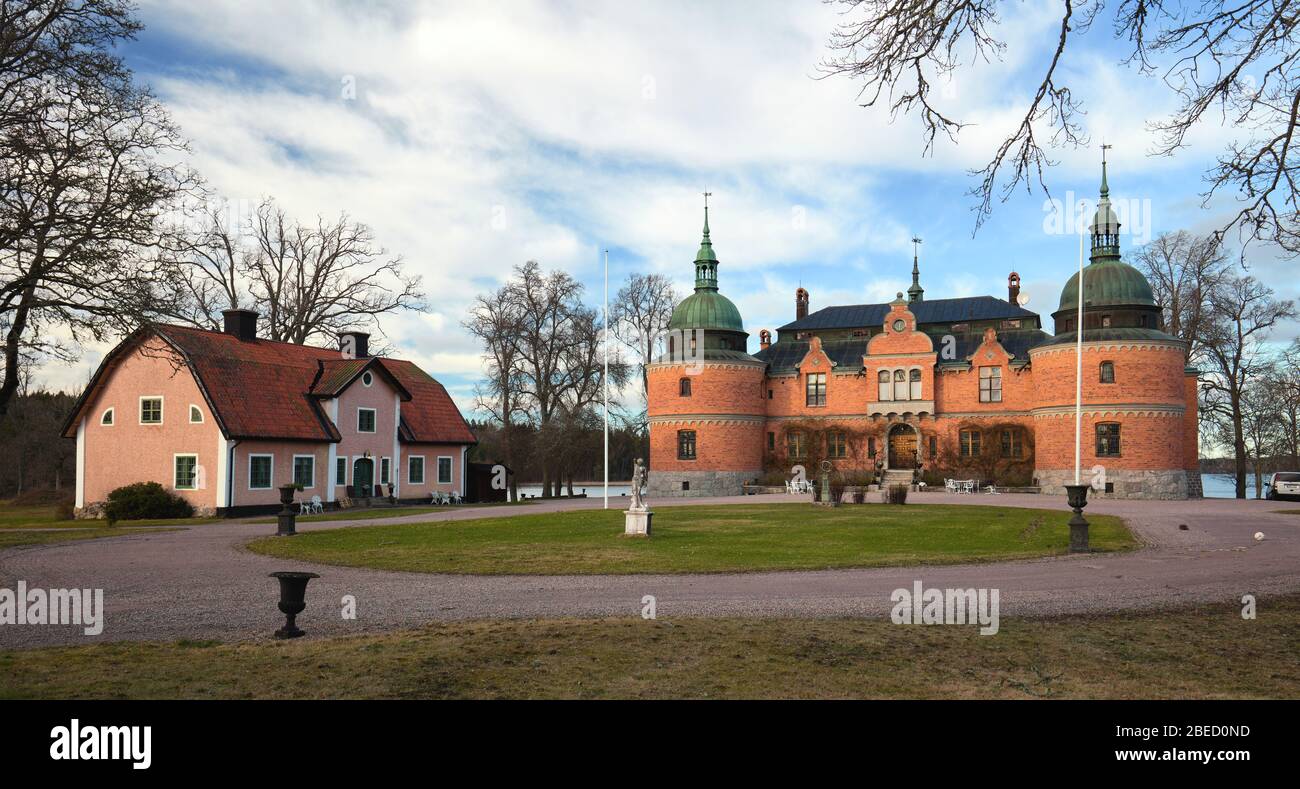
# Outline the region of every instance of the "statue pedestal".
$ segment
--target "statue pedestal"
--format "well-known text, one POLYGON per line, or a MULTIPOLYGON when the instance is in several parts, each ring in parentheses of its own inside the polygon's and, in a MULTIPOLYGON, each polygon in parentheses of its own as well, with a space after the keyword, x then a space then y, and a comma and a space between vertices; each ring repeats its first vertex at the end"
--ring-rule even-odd
POLYGON ((651 533, 651 525, 653 512, 648 510, 640 510, 636 511, 630 510, 625 512, 625 535, 650 537, 651 533))

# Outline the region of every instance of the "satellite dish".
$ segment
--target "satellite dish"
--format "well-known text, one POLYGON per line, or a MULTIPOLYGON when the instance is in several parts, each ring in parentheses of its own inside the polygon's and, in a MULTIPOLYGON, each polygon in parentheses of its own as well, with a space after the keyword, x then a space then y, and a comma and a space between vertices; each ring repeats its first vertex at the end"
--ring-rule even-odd
POLYGON ((1028 294, 1024 292, 1020 292, 1017 296, 1017 303, 1022 307, 1028 304, 1030 300, 1030 298, 1028 294))

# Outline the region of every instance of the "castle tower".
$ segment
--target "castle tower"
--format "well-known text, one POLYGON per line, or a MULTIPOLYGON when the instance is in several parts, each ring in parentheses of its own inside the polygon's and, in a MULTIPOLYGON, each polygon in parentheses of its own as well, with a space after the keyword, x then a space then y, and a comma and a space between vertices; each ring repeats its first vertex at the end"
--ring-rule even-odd
POLYGON ((1195 467, 1196 441, 1194 417, 1189 424, 1188 413, 1195 414, 1195 387, 1185 384, 1186 343, 1164 332, 1162 311, 1144 274, 1121 260, 1118 218, 1110 204, 1104 149, 1100 198, 1091 226, 1091 262, 1083 269, 1084 313, 1081 322, 1078 313, 1079 273, 1072 275, 1062 290, 1058 309, 1053 314, 1056 336, 1030 350, 1037 399, 1033 411, 1036 441, 1035 474, 1044 493, 1064 493, 1063 485, 1074 481, 1076 356, 1076 334, 1082 322, 1082 375, 1081 482, 1093 482, 1096 495, 1150 498, 1182 498, 1199 493, 1199 478, 1190 483, 1188 469, 1195 467))
POLYGON ((665 354, 647 367, 650 456, 648 489, 651 496, 700 496, 741 494, 743 484, 762 475, 762 433, 765 420, 765 363, 746 353, 747 337, 738 308, 718 291, 718 261, 711 243, 706 195, 703 237, 694 262, 695 292, 676 306, 669 323, 665 354))

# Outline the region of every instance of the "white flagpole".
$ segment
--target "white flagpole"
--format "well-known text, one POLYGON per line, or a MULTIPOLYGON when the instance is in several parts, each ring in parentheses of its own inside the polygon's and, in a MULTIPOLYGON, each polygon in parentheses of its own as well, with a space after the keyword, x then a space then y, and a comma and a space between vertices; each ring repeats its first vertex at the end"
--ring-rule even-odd
POLYGON ((610 330, 608 317, 609 281, 609 258, 607 248, 605 254, 604 293, 604 366, 603 380, 604 388, 604 460, 603 464, 604 476, 604 509, 608 509, 609 503, 609 405, 608 401, 609 387, 609 347, 608 334, 610 330))
POLYGON ((1082 338, 1084 323, 1084 268, 1083 261, 1084 239, 1084 228, 1081 227, 1079 235, 1078 282, 1078 303, 1076 317, 1076 397, 1075 442, 1075 485, 1081 484, 1081 403, 1082 381, 1082 338))

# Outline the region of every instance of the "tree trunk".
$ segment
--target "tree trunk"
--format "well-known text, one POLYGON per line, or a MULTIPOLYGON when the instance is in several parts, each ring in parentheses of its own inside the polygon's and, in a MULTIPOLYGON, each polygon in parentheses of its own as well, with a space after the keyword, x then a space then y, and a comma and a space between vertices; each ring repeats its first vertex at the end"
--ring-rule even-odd
POLYGON ((1235 462, 1235 498, 1246 499, 1246 476, 1247 460, 1243 426, 1242 410, 1239 396, 1234 392, 1231 400, 1235 462))

